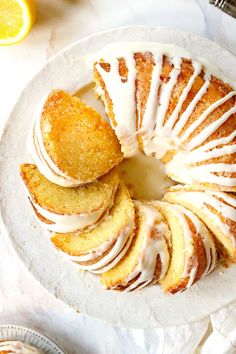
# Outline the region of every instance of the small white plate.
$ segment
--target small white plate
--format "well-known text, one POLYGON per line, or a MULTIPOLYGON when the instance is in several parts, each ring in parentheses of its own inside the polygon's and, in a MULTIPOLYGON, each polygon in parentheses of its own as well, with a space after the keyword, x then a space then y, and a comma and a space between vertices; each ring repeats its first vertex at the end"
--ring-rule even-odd
POLYGON ((29 344, 43 351, 44 354, 65 354, 67 353, 63 350, 54 342, 49 338, 42 334, 33 330, 22 326, 10 325, 1 325, 0 328, 0 341, 7 340, 12 340, 21 341, 25 343, 29 344))

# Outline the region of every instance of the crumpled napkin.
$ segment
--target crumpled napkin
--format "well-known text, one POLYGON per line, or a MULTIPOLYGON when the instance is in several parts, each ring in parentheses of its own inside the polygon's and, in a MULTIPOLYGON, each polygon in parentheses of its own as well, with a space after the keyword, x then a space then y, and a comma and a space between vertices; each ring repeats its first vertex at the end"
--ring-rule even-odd
POLYGON ((211 323, 212 327, 212 332, 203 344, 199 352, 201 354, 236 354, 236 302, 235 302, 225 307, 219 311, 210 316, 211 323))

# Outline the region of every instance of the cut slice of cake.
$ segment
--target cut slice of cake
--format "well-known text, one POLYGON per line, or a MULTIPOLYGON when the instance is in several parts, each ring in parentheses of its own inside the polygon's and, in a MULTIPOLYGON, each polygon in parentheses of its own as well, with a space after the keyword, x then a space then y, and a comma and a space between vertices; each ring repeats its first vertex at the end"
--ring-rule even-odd
POLYGON ((34 164, 23 164, 21 167, 21 176, 27 189, 30 201, 38 219, 45 228, 51 231, 64 233, 78 230, 95 223, 111 208, 114 202, 114 198, 119 184, 119 177, 116 169, 112 170, 102 177, 92 183, 78 187, 65 188, 52 183, 42 175, 34 164))
POLYGON ((133 64, 133 60, 132 53, 128 53, 128 59, 111 57, 107 61, 103 58, 94 64, 94 80, 96 84, 96 94, 102 99, 107 114, 119 140, 125 157, 133 157, 138 151, 138 143, 136 133, 137 126, 135 112, 136 112, 135 99, 135 78, 136 72, 135 67, 133 64))
POLYGON ((112 269, 102 275, 101 280, 102 283, 107 289, 131 291, 141 289, 148 285, 156 283, 165 276, 169 265, 169 256, 168 245, 170 241, 170 232, 167 224, 159 211, 154 207, 141 202, 135 201, 136 211, 136 231, 130 248, 119 263, 112 269))
POLYGON ((43 99, 37 112, 32 134, 29 140, 29 147, 30 153, 41 173, 52 182, 65 187, 72 186, 76 186, 91 182, 103 175, 121 162, 123 158, 118 140, 114 132, 107 122, 103 119, 101 115, 92 108, 88 106, 77 97, 69 94, 63 91, 58 90, 52 92, 49 96, 43 99))
POLYGON ((216 244, 218 245, 218 252, 225 257, 229 258, 229 261, 236 262, 236 197, 234 194, 200 189, 187 186, 178 185, 173 187, 165 194, 164 199, 171 203, 177 203, 193 211, 206 225, 212 232, 216 240, 216 244))
POLYGON ((128 191, 125 185, 121 182, 118 188, 113 208, 110 211, 109 215, 103 218, 96 228, 82 232, 79 232, 63 234, 55 233, 51 239, 53 243, 67 258, 76 262, 80 268, 96 273, 103 273, 115 266, 117 263, 123 256, 129 247, 132 240, 135 225, 134 222, 135 214, 134 205, 131 199, 128 191))
POLYGON ((165 292, 175 293, 183 291, 211 272, 216 267, 217 256, 213 238, 210 232, 204 224, 194 213, 179 205, 162 202, 153 202, 163 215, 168 223, 171 231, 172 240, 171 259, 170 265, 165 277, 160 282, 160 283, 165 292))

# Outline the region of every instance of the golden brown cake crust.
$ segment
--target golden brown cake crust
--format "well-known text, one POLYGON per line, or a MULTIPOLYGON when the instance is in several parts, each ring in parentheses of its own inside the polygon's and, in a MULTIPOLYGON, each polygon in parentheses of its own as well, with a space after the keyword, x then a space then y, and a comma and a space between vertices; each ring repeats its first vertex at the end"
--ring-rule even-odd
MULTIPOLYGON (((193 242, 194 251, 193 249, 193 255, 188 261, 188 271, 190 272, 193 266, 193 258, 196 258, 198 262, 197 271, 196 275, 195 276, 193 284, 197 282, 201 277, 205 270, 207 264, 205 251, 201 237, 197 232, 195 227, 189 218, 185 215, 185 217, 188 223, 188 225, 191 231, 193 242)), ((178 283, 174 284, 171 285, 166 291, 170 293, 174 294, 178 292, 186 290, 187 285, 189 280, 189 277, 185 278, 183 278, 179 279, 178 283)))
MULTIPOLYGON (((162 162, 166 164, 172 160, 175 155, 182 151, 188 153, 193 150, 208 143, 225 137, 229 137, 236 129, 236 113, 233 113, 223 122, 216 128, 212 129, 212 133, 196 146, 189 148, 190 142, 208 127, 214 123, 218 123, 220 118, 234 107, 236 100, 236 96, 229 97, 225 102, 220 104, 212 111, 191 131, 185 137, 184 135, 187 131, 209 107, 232 92, 233 88, 228 84, 217 78, 209 73, 204 65, 202 65, 198 74, 194 79, 191 87, 183 101, 179 111, 173 124, 170 129, 174 130, 178 124, 181 117, 195 97, 206 84, 210 83, 196 102, 186 122, 176 134, 177 140, 182 142, 177 147, 173 141, 173 149, 168 151, 162 158, 162 162)), ((144 115, 146 111, 148 99, 150 94, 153 71, 156 65, 162 65, 157 98, 157 103, 160 98, 160 94, 165 85, 170 81, 173 70, 177 70, 173 63, 173 58, 166 55, 162 55, 162 61, 155 61, 154 54, 150 51, 142 52, 138 51, 133 53, 134 65, 136 70, 134 99, 135 101, 136 113, 134 118, 136 125, 137 139, 140 150, 144 151, 144 145, 143 138, 146 132, 142 130, 142 123, 144 115)), ((170 94, 168 106, 163 118, 162 128, 170 122, 179 102, 180 98, 194 74, 196 65, 195 60, 191 59, 181 58, 180 71, 175 84, 170 94)), ((236 172, 230 168, 230 164, 235 164, 236 158, 236 153, 232 152, 220 154, 215 157, 210 157, 209 153, 206 158, 199 162, 194 162, 193 167, 206 166, 206 172, 209 165, 221 164, 225 164, 225 171, 218 172, 213 169, 212 176, 221 177, 236 178, 236 172)), ((111 64, 108 62, 104 63, 102 60, 94 63, 94 81, 99 89, 98 92, 102 92, 101 97, 106 107, 108 115, 114 126, 117 126, 116 118, 113 109, 113 104, 112 99, 117 99, 117 97, 110 98, 109 93, 106 87, 106 83, 97 69, 100 65, 108 74, 111 70, 111 64)), ((192 177, 195 184, 209 189, 236 192, 236 187, 233 183, 224 185, 224 181, 215 182, 213 179, 199 180, 192 177)), ((124 86, 127 79, 128 71, 126 60, 126 52, 124 56, 117 58, 119 65, 118 74, 124 86)), ((168 175, 175 180, 185 184, 187 180, 173 171, 168 175)), ((224 145, 233 146, 236 142, 236 137, 229 142, 222 145, 217 145, 215 150, 220 150, 224 145)), ((155 132, 158 139, 158 128, 155 132)), ((120 121, 122 117, 117 117, 120 121)))
POLYGON ((118 141, 115 134, 111 128, 93 108, 89 107, 77 97, 71 96, 63 91, 53 91, 49 96, 44 106, 41 122, 41 127, 44 145, 46 150, 50 157, 62 172, 73 178, 85 183, 93 181, 97 178, 106 173, 120 162, 123 158, 118 141))
MULTIPOLYGON (((79 261, 78 264, 83 265, 90 265, 94 264, 98 262, 102 259, 107 255, 108 255, 110 251, 111 251, 114 246, 116 242, 116 241, 114 241, 109 248, 98 257, 92 260, 88 261, 82 261, 84 262, 79 261)), ((123 250, 129 242, 129 237, 126 242, 124 244, 122 248, 119 252, 116 257, 118 257, 123 250)), ((107 266, 109 266, 110 262, 111 264, 113 260, 111 260, 108 264, 107 262, 107 266)))
MULTIPOLYGON (((230 204, 227 198, 231 198, 236 204, 236 195, 232 193, 228 193, 222 192, 214 194, 214 192, 195 186, 181 185, 177 185, 169 189, 164 196, 164 200, 171 203, 176 203, 182 205, 187 208, 193 211, 205 224, 211 232, 214 239, 219 256, 233 263, 236 263, 236 249, 235 245, 236 235, 236 221, 224 216, 220 209, 213 205, 209 204, 211 199, 206 199, 209 197, 216 201, 222 203, 222 210, 229 207, 229 212, 233 213, 232 212, 235 208, 234 203, 230 204), (206 211, 203 213, 201 213, 201 208, 194 205, 194 193, 204 193, 205 198, 203 205, 206 211), (224 227, 224 240, 226 240, 226 245, 217 232, 222 233, 221 228, 213 227, 211 221, 213 216, 217 217, 220 226, 221 222, 224 227), (181 200, 181 193, 187 194, 189 193, 193 193, 193 199, 192 203, 186 201, 184 197, 181 200), (179 198, 178 193, 180 193, 180 197, 179 198), (220 237, 221 241, 218 239, 220 237)), ((235 219, 236 217, 236 209, 235 211, 235 219)))

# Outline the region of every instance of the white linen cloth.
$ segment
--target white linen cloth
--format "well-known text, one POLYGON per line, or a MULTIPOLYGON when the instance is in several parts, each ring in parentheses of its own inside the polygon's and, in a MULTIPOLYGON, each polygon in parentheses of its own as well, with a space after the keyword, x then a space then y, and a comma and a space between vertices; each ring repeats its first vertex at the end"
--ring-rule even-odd
MULTIPOLYGON (((0 324, 9 323, 24 325, 40 330, 59 342, 70 354, 168 354, 236 354, 236 302, 200 321, 191 324, 160 329, 147 330, 119 328, 77 313, 62 303, 55 299, 42 288, 18 260, 9 242, 1 236, 0 259, 0 324)), ((27 39, 19 45, 7 48, 0 48, 0 97, 2 97, 0 108, 0 129, 2 126, 22 88, 46 60, 66 45, 84 36, 110 27, 139 24, 146 25, 161 25, 179 28, 213 39, 227 49, 236 53, 236 21, 209 5, 207 0, 115 0, 111 1, 107 0, 38 0, 38 20, 31 33, 27 39)))

